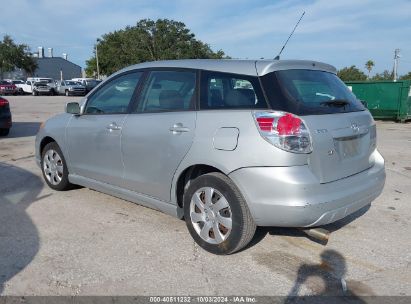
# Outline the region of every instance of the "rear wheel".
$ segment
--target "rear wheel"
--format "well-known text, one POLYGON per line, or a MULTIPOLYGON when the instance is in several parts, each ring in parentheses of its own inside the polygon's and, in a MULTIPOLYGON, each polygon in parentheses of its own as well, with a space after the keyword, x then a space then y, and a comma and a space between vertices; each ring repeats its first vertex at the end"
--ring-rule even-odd
POLYGON ((68 171, 65 159, 59 146, 55 142, 51 142, 45 146, 42 152, 41 166, 44 178, 49 187, 53 189, 58 191, 62 191, 67 190, 72 188, 72 184, 68 180, 68 171))
POLYGON ((10 129, 8 128, 1 128, 0 131, 0 136, 7 136, 9 133, 10 129))
POLYGON ((191 182, 187 190, 184 195, 184 215, 187 227, 191 235, 198 245, 210 252, 216 254, 230 254, 242 249, 250 242, 255 232, 256 226, 246 203, 239 190, 231 180, 223 174, 214 172, 200 176, 191 182))

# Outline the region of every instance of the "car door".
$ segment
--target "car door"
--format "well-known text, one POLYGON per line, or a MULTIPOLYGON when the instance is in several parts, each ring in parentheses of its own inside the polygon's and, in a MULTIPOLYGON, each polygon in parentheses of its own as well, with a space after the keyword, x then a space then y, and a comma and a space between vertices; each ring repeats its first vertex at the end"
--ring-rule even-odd
POLYGON ((123 173, 123 163, 120 144, 122 127, 128 112, 129 105, 132 100, 142 74, 142 72, 134 71, 117 76, 110 80, 92 95, 88 99, 82 115, 77 116, 73 116, 68 125, 66 131, 69 153, 70 168, 71 173, 91 179, 114 185, 120 185, 123 173))
POLYGON ((26 93, 32 93, 32 88, 33 84, 32 81, 28 80, 23 86, 23 91, 26 93))
POLYGON ((63 87, 64 85, 64 81, 56 81, 56 90, 58 94, 62 94, 63 87))
POLYGON ((168 202, 170 201, 170 193, 173 176, 179 164, 190 148, 194 138, 196 114, 195 110, 196 98, 196 71, 188 70, 151 70, 148 75, 138 103, 134 107, 131 114, 126 118, 123 126, 122 141, 123 159, 125 168, 124 175, 124 187, 131 190, 168 202))

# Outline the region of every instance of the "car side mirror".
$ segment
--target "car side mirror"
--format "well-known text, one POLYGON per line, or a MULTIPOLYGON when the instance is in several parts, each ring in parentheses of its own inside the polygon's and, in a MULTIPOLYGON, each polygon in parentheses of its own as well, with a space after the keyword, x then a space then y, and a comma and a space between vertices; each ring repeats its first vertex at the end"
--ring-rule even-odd
POLYGON ((70 102, 66 104, 66 113, 72 114, 74 115, 78 115, 82 114, 79 112, 81 112, 79 103, 75 102, 70 102))

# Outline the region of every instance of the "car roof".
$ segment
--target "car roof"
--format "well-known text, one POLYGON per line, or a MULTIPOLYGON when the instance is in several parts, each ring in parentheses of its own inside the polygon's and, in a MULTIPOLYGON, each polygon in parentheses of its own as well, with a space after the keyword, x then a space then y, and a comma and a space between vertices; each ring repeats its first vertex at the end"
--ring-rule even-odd
POLYGON ((261 76, 271 72, 279 70, 298 69, 318 70, 336 73, 336 69, 334 66, 321 62, 306 60, 249 60, 227 59, 186 59, 182 60, 171 60, 147 62, 130 66, 116 73, 118 73, 130 70, 148 68, 184 68, 205 70, 248 75, 257 76, 261 76))

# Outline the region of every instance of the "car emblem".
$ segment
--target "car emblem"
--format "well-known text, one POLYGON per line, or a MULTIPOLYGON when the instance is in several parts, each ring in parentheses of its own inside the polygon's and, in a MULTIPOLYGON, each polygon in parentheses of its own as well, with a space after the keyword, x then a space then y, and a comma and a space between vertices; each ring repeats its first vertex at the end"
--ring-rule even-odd
POLYGON ((351 129, 352 129, 354 133, 358 133, 359 131, 359 126, 355 123, 351 123, 351 129))

